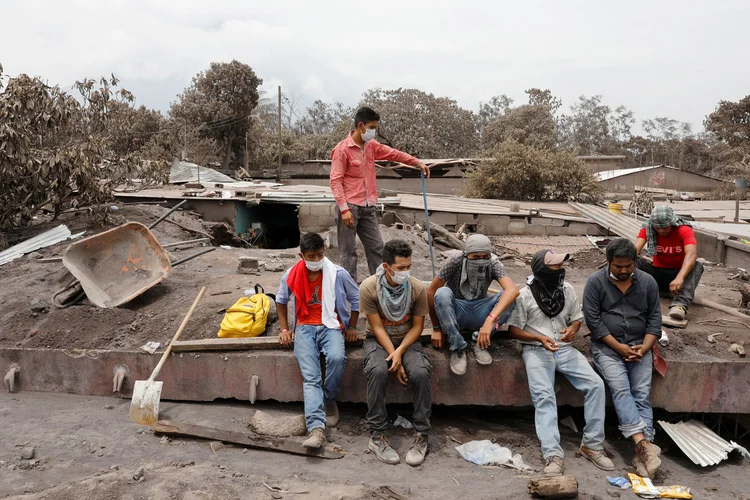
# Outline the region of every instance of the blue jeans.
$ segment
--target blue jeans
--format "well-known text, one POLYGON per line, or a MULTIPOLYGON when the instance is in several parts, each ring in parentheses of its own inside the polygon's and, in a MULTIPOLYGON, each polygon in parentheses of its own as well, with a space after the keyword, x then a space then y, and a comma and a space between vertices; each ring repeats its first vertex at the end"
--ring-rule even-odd
MULTIPOLYGON (((481 328, 487 318, 502 296, 502 291, 491 297, 469 301, 455 298, 453 291, 448 286, 442 286, 435 294, 434 299, 435 311, 440 323, 443 332, 447 337, 451 351, 462 350, 466 349, 467 343, 459 332, 468 330, 477 331, 481 328)), ((515 302, 498 317, 497 326, 507 323, 515 306, 515 302)), ((478 335, 474 335, 472 340, 476 340, 478 335)))
POLYGON ((653 426, 653 413, 650 399, 653 359, 651 350, 638 362, 627 362, 619 355, 607 347, 599 345, 597 341, 591 343, 591 351, 595 366, 602 375, 610 390, 620 425, 619 429, 627 439, 640 432, 644 433, 645 437, 648 441, 653 441, 655 432, 653 426))
POLYGON ((585 425, 581 444, 590 450, 603 450, 606 395, 603 382, 583 355, 577 350, 569 345, 561 346, 556 355, 540 346, 524 345, 522 355, 525 365, 532 401, 534 405, 536 430, 545 460, 553 456, 564 457, 563 451, 560 445, 560 438, 556 397, 554 388, 556 371, 564 375, 574 387, 584 393, 584 407, 585 425))
POLYGON ((344 345, 344 337, 340 329, 330 329, 322 325, 297 325, 295 330, 294 347, 294 354, 298 361, 303 379, 304 405, 306 424, 308 431, 319 427, 324 429, 326 421, 324 405, 329 405, 335 402, 338 395, 346 361, 344 345), (320 358, 322 353, 326 359, 326 374, 324 384, 322 380, 320 358))

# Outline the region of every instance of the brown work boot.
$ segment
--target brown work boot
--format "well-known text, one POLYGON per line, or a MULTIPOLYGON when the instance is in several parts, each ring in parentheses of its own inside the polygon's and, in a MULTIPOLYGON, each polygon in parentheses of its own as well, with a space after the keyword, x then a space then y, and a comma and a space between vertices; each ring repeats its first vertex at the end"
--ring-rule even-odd
POLYGON ((676 320, 681 321, 685 320, 686 314, 686 309, 682 306, 677 305, 671 307, 669 313, 669 317, 676 320))
POLYGON ((375 455, 381 462, 392 465, 398 464, 400 462, 400 458, 397 452, 391 447, 389 442, 384 433, 372 436, 368 444, 368 449, 375 454, 375 455))
POLYGON ((326 416, 326 427, 336 427, 340 419, 339 411, 336 402, 331 403, 333 404, 327 405, 324 408, 326 416))
POLYGON ((661 451, 660 448, 644 439, 639 442, 636 446, 636 453, 643 465, 647 473, 645 477, 654 478, 658 469, 661 464, 661 460, 659 456, 661 451))
POLYGON ((636 453, 633 460, 632 464, 636 470, 636 474, 641 477, 648 478, 649 476, 648 472, 644 464, 637 453, 636 453))
POLYGON ((597 467, 602 470, 609 471, 615 470, 615 467, 611 459, 607 456, 605 452, 601 450, 592 450, 585 447, 581 446, 577 454, 577 455, 585 458, 591 462, 597 467))
POLYGON ((564 472, 564 463, 562 457, 556 456, 551 456, 546 460, 546 464, 543 473, 546 476, 561 476, 564 472))
POLYGON ((303 447, 313 449, 319 449, 323 447, 326 443, 326 439, 324 429, 319 427, 313 429, 310 433, 308 438, 302 444, 303 447))

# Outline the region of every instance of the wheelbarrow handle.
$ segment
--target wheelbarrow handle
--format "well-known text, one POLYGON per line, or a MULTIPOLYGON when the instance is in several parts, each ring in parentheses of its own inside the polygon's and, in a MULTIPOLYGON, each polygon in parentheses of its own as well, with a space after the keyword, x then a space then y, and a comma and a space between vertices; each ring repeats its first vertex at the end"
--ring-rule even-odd
POLYGON ((179 265, 195 258, 211 252, 217 249, 215 247, 210 247, 200 251, 196 253, 183 258, 171 263, 172 267, 179 265))
POLYGON ((161 222, 177 210, 189 200, 183 200, 172 208, 166 213, 159 218, 148 227, 149 230, 153 229, 161 222))

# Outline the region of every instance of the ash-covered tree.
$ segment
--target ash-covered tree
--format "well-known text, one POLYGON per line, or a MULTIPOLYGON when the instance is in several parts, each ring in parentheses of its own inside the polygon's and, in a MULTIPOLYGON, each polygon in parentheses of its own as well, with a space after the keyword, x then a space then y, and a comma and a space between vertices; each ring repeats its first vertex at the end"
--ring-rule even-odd
POLYGON ((470 111, 460 107, 455 100, 445 97, 440 97, 415 89, 384 90, 377 88, 367 91, 363 96, 359 106, 369 106, 376 110, 381 116, 379 140, 391 146, 420 158, 451 158, 473 156, 478 150, 478 138, 474 114, 470 111))
POLYGON ((330 134, 344 121, 348 122, 352 120, 354 113, 352 109, 339 102, 331 104, 324 102, 320 100, 316 100, 311 106, 307 108, 296 124, 296 128, 301 134, 310 135, 317 135, 330 134))
POLYGON ((503 142, 514 142, 543 150, 554 150, 556 143, 556 125, 550 108, 546 105, 537 104, 535 105, 523 105, 512 109, 485 128, 483 136, 483 146, 492 148, 503 142))
POLYGON ((196 75, 191 84, 171 107, 170 114, 176 124, 181 124, 189 128, 197 128, 204 137, 214 139, 222 149, 222 166, 226 171, 233 156, 240 157, 245 146, 245 138, 250 126, 251 116, 259 101, 258 87, 263 83, 249 65, 234 60, 229 63, 211 63, 209 69, 196 75))
POLYGON ((23 74, 9 79, 5 87, 0 86, 0 189, 0 229, 4 230, 27 225, 42 207, 50 203, 56 215, 67 206, 97 206, 111 199, 114 187, 132 183, 132 179, 140 179, 145 183, 164 179, 167 173, 166 162, 143 162, 136 152, 123 151, 117 146, 121 136, 116 126, 111 128, 112 108, 133 101, 133 95, 123 89, 117 89, 118 81, 114 76, 96 81, 89 79, 76 82, 73 87, 79 95, 75 97, 56 86, 50 86, 40 79, 23 74))

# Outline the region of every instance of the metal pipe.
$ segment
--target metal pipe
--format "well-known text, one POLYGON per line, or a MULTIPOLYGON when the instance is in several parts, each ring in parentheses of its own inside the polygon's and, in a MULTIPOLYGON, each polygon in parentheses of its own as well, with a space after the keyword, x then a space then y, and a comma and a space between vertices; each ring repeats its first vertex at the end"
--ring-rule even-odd
POLYGON ((171 263, 172 267, 179 265, 195 258, 211 252, 217 249, 214 247, 210 247, 189 256, 183 258, 171 263))
POLYGON ((183 200, 172 208, 169 211, 159 218, 149 226, 149 230, 153 229, 161 222, 177 210, 189 200, 183 200))
POLYGON ((209 242, 209 238, 200 238, 198 239, 190 240, 173 243, 165 244, 161 246, 166 249, 169 248, 184 246, 202 242, 209 242))
POLYGON ((429 221, 427 198, 426 197, 426 183, 424 173, 425 172, 421 171, 421 182, 424 205, 425 216, 426 220, 426 225, 428 240, 431 261, 433 278, 436 274, 435 263, 434 259, 433 248, 433 239, 431 233, 429 221))

